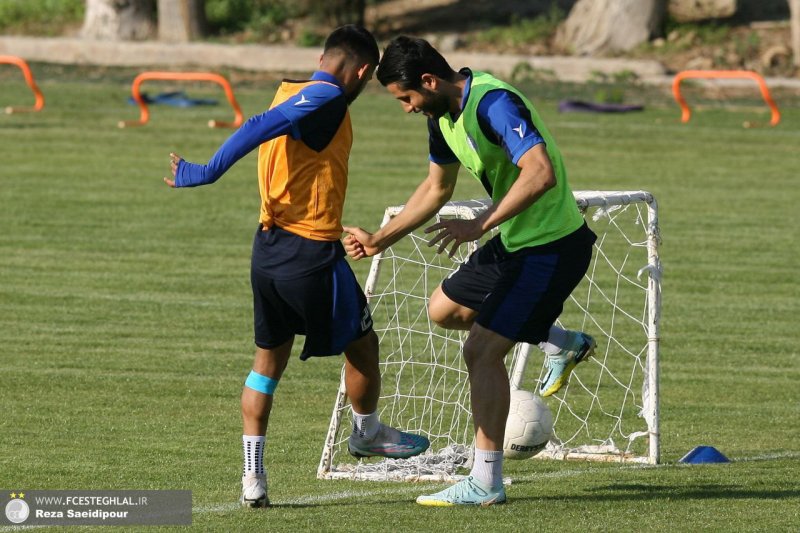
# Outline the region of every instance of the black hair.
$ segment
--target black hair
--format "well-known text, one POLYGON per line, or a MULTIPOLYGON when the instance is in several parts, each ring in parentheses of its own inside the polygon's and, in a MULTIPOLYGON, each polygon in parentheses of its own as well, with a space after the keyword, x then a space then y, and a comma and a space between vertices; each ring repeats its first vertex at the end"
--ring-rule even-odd
POLYGON ((379 49, 376 41, 372 33, 360 26, 352 24, 348 24, 335 29, 328 37, 324 45, 324 52, 334 49, 342 50, 348 56, 365 61, 372 65, 377 65, 379 61, 379 49))
POLYGON ((412 90, 421 88, 421 76, 426 73, 432 74, 448 81, 452 80, 454 72, 443 56, 424 39, 402 36, 398 36, 391 41, 386 48, 377 70, 377 78, 384 87, 395 82, 404 90, 412 90))

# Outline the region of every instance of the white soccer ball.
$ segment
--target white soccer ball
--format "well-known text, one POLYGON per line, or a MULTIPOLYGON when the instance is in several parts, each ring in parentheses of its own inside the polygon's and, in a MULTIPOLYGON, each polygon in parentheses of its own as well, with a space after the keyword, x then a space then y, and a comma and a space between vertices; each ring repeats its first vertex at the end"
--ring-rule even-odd
POLYGON ((523 459, 531 457, 543 450, 553 435, 553 417, 551 411, 541 397, 531 392, 523 390, 512 390, 509 413, 506 424, 503 450, 505 459, 523 459))

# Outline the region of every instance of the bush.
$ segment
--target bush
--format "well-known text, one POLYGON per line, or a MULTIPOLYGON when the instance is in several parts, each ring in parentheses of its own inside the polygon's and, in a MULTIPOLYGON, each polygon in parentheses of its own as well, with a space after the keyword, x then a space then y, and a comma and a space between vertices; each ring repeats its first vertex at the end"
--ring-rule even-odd
POLYGON ((565 13, 555 4, 551 4, 549 11, 533 18, 520 18, 514 15, 509 26, 500 26, 491 28, 480 33, 477 37, 477 41, 496 45, 515 46, 546 41, 553 36, 558 26, 565 18, 565 13))
POLYGON ((298 3, 290 0, 206 0, 206 17, 210 28, 213 33, 229 34, 243 31, 247 31, 259 36, 263 36, 273 32, 286 22, 298 14, 298 3))
POLYGON ((8 34, 20 34, 44 36, 62 35, 65 26, 80 24, 84 18, 85 0, 1 0, 0 5, 0 32, 8 34))

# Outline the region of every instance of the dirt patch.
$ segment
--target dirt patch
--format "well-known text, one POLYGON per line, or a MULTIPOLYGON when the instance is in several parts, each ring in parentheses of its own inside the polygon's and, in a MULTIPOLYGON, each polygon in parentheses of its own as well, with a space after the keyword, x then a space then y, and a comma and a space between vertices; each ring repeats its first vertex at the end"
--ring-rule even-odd
POLYGON ((659 61, 673 72, 686 69, 738 69, 753 70, 766 76, 787 77, 799 76, 800 72, 793 64, 790 45, 791 32, 787 22, 768 22, 730 27, 724 32, 720 32, 713 42, 704 42, 703 35, 694 29, 674 30, 664 38, 658 39, 631 53, 629 57, 654 59, 659 61))

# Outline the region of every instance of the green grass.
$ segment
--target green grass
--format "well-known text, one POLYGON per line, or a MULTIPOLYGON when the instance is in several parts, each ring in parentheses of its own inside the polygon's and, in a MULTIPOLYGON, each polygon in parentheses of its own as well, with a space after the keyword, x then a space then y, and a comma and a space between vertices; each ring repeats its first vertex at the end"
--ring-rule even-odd
MULTIPOLYGON (((0 489, 192 489, 195 528, 205 530, 428 530, 530 531, 538 527, 564 531, 698 531, 739 530, 788 531, 800 528, 800 387, 797 320, 797 148, 800 143, 800 109, 782 106, 783 122, 776 128, 742 129, 742 120, 767 120, 759 101, 729 111, 721 106, 696 110, 690 124, 680 124, 678 106, 657 97, 644 113, 612 116, 556 113, 555 100, 536 97, 548 88, 525 87, 560 142, 574 189, 647 189, 655 194, 660 206, 664 272, 661 369, 663 466, 649 467, 531 461, 507 463, 509 505, 488 509, 421 509, 412 500, 440 485, 315 480, 315 472, 337 387, 341 358, 291 363, 277 393, 266 456, 274 509, 253 513, 236 508, 240 470, 239 394, 252 359, 249 256, 259 208, 253 153, 213 187, 173 191, 162 184, 171 150, 191 160, 206 160, 230 132, 205 128, 208 118, 229 119, 226 106, 179 109, 152 107, 150 125, 136 129, 117 130, 117 120, 137 118, 139 111, 125 103, 132 74, 111 72, 91 82, 88 74, 56 76, 58 70, 33 65, 47 104, 41 113, 0 116, 0 482, 0 489), (685 467, 676 463, 689 449, 712 444, 733 460, 733 464, 685 467)), ((345 221, 374 229, 386 205, 402 203, 426 172, 427 134, 422 118, 404 115, 390 97, 374 86, 352 107, 355 135, 345 221)), ((236 89, 246 115, 257 113, 270 102, 275 83, 236 89)), ((32 97, 16 72, 4 72, 0 105, 28 105, 32 97)), ((462 199, 482 196, 480 186, 463 174, 456 195, 462 199)), ((192 95, 224 97, 211 88, 191 86, 192 95)), ((363 261, 354 265, 362 282, 368 266, 363 261)))

